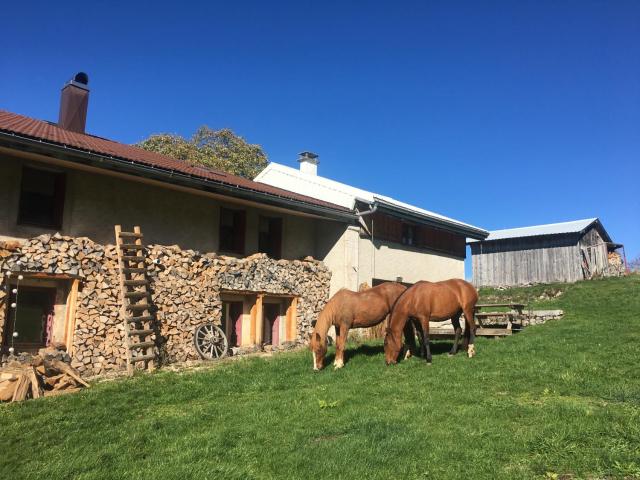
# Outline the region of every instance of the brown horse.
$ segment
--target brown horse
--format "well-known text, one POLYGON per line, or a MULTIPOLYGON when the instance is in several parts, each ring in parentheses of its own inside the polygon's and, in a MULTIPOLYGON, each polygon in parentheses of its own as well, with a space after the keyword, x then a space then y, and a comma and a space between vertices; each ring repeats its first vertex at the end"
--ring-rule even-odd
POLYGON ((392 309, 397 299, 407 289, 404 285, 394 282, 386 282, 380 285, 358 292, 342 289, 331 298, 319 315, 313 331, 310 336, 310 347, 313 353, 314 370, 319 370, 324 367, 324 360, 327 350, 327 332, 333 324, 336 329, 336 351, 334 365, 336 369, 344 366, 344 350, 349 329, 370 327, 381 323, 387 316, 392 309))
POLYGON ((422 281, 415 284, 399 297, 391 315, 384 342, 385 360, 387 364, 396 363, 402 347, 402 332, 409 318, 417 319, 422 327, 422 351, 427 363, 431 364, 431 353, 429 343, 429 322, 451 319, 455 333, 454 345, 449 355, 454 355, 457 351, 461 330, 459 319, 463 312, 465 316, 466 324, 464 344, 470 358, 475 355, 475 329, 474 312, 478 297, 476 289, 469 283, 459 278, 438 282, 432 282, 422 281))

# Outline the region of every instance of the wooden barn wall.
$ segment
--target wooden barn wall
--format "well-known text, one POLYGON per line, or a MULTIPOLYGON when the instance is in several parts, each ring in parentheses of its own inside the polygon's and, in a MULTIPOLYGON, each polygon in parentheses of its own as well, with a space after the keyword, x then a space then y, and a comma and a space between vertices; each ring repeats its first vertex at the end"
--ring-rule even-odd
POLYGON ((475 243, 471 245, 472 253, 473 282, 477 286, 488 286, 519 285, 531 283, 572 282, 583 279, 583 274, 581 264, 580 249, 577 235, 558 235, 551 237, 537 237, 519 238, 483 243, 475 243))
POLYGON ((608 265, 608 256, 607 247, 603 239, 595 227, 593 227, 580 238, 579 245, 584 252, 584 254, 588 256, 592 274, 598 274, 603 272, 608 265))

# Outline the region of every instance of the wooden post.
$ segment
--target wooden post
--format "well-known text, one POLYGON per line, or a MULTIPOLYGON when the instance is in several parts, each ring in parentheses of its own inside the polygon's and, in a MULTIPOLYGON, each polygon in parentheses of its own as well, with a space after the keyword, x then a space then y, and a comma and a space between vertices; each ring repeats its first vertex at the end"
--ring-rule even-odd
POLYGON ((255 304, 252 310, 251 337, 251 343, 254 345, 260 345, 263 341, 262 335, 263 329, 263 302, 264 294, 258 294, 256 300, 255 304))
POLYGON ((72 283, 66 302, 66 306, 64 336, 64 341, 68 354, 73 358, 74 350, 74 338, 76 323, 76 311, 78 290, 80 281, 76 278, 72 283))
POLYGON ((297 332, 297 307, 298 297, 293 297, 289 306, 286 313, 286 322, 287 326, 286 333, 286 341, 295 341, 297 332))

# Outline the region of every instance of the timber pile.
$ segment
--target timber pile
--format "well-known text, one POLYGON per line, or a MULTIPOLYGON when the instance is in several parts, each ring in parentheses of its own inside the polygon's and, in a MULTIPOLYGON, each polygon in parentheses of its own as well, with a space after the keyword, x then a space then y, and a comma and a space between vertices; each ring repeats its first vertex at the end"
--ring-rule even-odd
POLYGON ((66 352, 50 347, 39 351, 38 355, 22 354, 8 361, 6 365, 0 368, 0 402, 6 402, 22 401, 30 398, 38 398, 75 392, 89 385, 69 363, 70 359, 66 352))
MULTIPOLYGON (((161 364, 200 359, 193 345, 193 333, 196 327, 207 322, 221 323, 222 313, 221 294, 227 292, 249 293, 253 292, 278 295, 290 295, 298 297, 297 310, 298 344, 302 343, 311 329, 311 324, 328 300, 331 273, 323 263, 310 257, 300 260, 274 260, 261 253, 241 259, 182 249, 178 246, 148 245, 145 249, 146 273, 157 330, 156 337, 161 364)), ((40 236, 30 239, 0 258, 0 285, 6 285, 6 272, 33 272, 64 275, 81 280, 77 295, 73 344, 67 346, 71 356, 71 365, 83 375, 92 376, 126 369, 126 353, 124 327, 121 318, 118 263, 116 246, 98 244, 85 237, 70 237, 57 234, 40 236)), ((0 289, 0 337, 3 329, 7 298, 6 290, 0 289)))

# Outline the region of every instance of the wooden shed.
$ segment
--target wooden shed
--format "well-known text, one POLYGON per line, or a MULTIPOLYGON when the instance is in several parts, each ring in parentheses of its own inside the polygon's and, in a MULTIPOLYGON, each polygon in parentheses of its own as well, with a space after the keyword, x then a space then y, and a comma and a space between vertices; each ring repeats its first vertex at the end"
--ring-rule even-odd
POLYGON ((611 238, 597 217, 584 220, 492 231, 486 239, 479 241, 473 240, 469 241, 472 255, 473 281, 476 286, 510 286, 536 283, 571 282, 601 276, 619 275, 625 272, 623 257, 616 251, 624 246, 612 242, 611 238))

